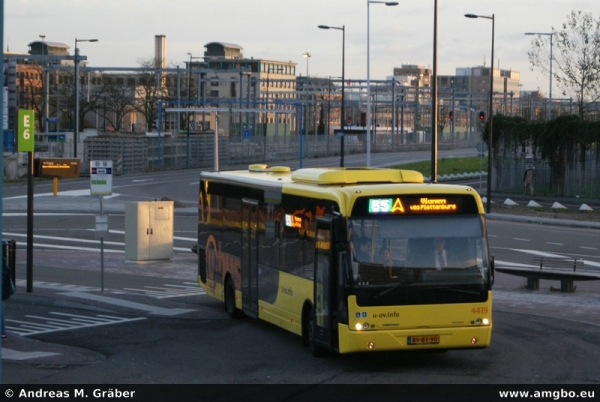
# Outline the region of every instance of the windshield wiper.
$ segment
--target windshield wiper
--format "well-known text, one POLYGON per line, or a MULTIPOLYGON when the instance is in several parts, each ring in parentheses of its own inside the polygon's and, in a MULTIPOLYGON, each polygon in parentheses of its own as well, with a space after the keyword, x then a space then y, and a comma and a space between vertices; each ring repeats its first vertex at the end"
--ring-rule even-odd
POLYGON ((458 293, 466 294, 471 295, 479 295, 480 292, 472 290, 457 289, 449 288, 439 288, 435 290, 438 291, 444 291, 458 293))

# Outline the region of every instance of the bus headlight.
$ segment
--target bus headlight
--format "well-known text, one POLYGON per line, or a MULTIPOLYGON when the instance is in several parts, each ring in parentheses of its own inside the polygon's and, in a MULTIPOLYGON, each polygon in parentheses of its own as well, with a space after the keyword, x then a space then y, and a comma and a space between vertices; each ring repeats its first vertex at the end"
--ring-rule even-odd
POLYGON ((362 324, 360 323, 356 323, 355 328, 358 331, 365 329, 369 329, 370 325, 367 323, 362 324))
POLYGON ((487 326, 491 323, 490 322, 488 318, 484 318, 482 319, 480 318, 475 319, 477 320, 471 321, 471 325, 483 325, 487 326))

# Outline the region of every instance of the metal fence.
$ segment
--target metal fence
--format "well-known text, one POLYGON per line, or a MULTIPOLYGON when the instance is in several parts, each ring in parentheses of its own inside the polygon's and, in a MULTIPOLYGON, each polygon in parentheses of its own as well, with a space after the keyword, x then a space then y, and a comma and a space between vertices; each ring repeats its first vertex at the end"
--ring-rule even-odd
MULTIPOLYGON (((126 174, 194 168, 215 169, 215 135, 204 135, 154 137, 137 136, 128 134, 89 137, 84 140, 84 157, 81 170, 83 174, 89 174, 89 160, 112 160, 118 174, 126 174)), ((253 137, 246 139, 232 139, 226 136, 218 136, 218 163, 220 170, 229 166, 236 166, 257 163, 270 163, 291 160, 339 156, 341 151, 341 141, 339 136, 310 135, 306 136, 286 135, 287 136, 253 137)), ((380 135, 371 144, 371 152, 398 152, 430 149, 430 142, 398 138, 394 139, 389 135, 380 135)), ((344 155, 366 153, 366 134, 355 134, 345 138, 344 155)), ((440 149, 475 147, 476 140, 464 139, 457 141, 439 141, 440 149)))
MULTIPOLYGON (((89 137, 84 140, 84 149, 81 164, 81 174, 88 175, 90 160, 112 160, 115 174, 138 174, 153 171, 164 171, 191 168, 204 168, 212 171, 215 166, 215 135, 168 136, 160 138, 128 134, 112 134, 89 137)), ((528 164, 532 164, 537 172, 534 183, 536 196, 556 196, 588 198, 600 198, 600 164, 598 160, 598 151, 593 147, 585 151, 585 155, 575 155, 577 163, 568 165, 561 180, 554 177, 548 162, 535 158, 527 163, 523 154, 510 159, 493 160, 492 192, 523 194, 523 176, 528 164)), ((340 155, 341 142, 339 136, 309 135, 300 137, 296 135, 263 136, 244 139, 218 136, 218 161, 220 169, 259 163, 269 164, 291 160, 320 158, 340 155)), ((424 137, 395 134, 376 133, 372 136, 371 153, 429 150, 432 144, 424 137)), ((36 157, 69 157, 69 151, 72 147, 71 143, 36 143, 36 157)), ((346 155, 366 153, 366 134, 361 134, 346 135, 344 151, 346 155)), ((457 136, 460 140, 438 142, 439 149, 475 148, 478 141, 477 137, 457 136)), ((25 171, 26 158, 16 158, 7 165, 5 158, 5 179, 19 179, 25 171)))
POLYGON ((522 161, 500 161, 498 164, 494 163, 492 187, 492 192, 524 194, 524 173, 528 165, 531 164, 535 170, 534 187, 536 196, 560 196, 571 198, 596 199, 600 198, 600 166, 594 154, 590 154, 583 165, 578 163, 567 167, 564 172, 563 178, 558 180, 553 173, 547 161, 536 160, 533 164, 522 161))

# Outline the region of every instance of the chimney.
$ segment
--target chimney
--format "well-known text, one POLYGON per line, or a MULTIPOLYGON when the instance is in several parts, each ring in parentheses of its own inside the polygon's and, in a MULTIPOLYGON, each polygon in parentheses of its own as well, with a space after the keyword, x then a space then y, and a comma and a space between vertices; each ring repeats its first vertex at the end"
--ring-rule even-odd
MULTIPOLYGON (((166 68, 166 35, 155 35, 155 67, 166 68)), ((166 73, 163 72, 161 75, 161 87, 164 87, 166 83, 166 73)))

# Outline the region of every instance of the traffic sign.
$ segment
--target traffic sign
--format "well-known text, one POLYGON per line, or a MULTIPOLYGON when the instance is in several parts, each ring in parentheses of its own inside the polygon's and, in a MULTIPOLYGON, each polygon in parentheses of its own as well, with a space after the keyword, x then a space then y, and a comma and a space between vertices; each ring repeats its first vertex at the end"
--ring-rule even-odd
POLYGON ((246 139, 250 137, 250 130, 248 129, 244 129, 243 132, 243 138, 246 139))
POLYGON ((92 160, 90 163, 90 181, 91 187, 89 192, 93 195, 112 195, 112 160, 92 160))
POLYGON ((24 110, 22 109, 18 111, 18 129, 17 150, 20 152, 34 152, 34 110, 24 110))
POLYGON ((100 215, 95 215, 95 238, 102 238, 107 236, 108 232, 108 215, 102 214, 100 215))
POLYGON ((488 148, 486 143, 482 142, 480 142, 477 144, 477 148, 478 152, 483 153, 481 152, 486 152, 488 148))

